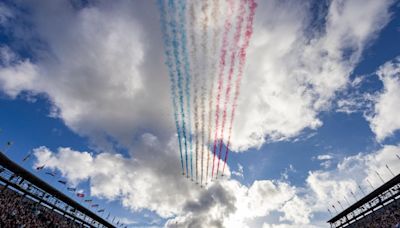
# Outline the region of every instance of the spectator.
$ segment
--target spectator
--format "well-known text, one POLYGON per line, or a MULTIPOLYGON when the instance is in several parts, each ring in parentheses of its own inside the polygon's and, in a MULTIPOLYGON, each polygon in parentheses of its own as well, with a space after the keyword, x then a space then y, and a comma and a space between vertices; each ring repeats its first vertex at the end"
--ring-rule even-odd
POLYGON ((385 206, 374 212, 367 215, 356 222, 353 223, 346 227, 352 228, 354 227, 361 228, 400 228, 400 200, 395 200, 395 201, 385 206))
POLYGON ((56 227, 54 228, 80 227, 80 225, 58 213, 47 208, 25 197, 10 189, 4 188, 1 185, 0 190, 0 228, 15 228, 13 227, 23 228, 56 227))

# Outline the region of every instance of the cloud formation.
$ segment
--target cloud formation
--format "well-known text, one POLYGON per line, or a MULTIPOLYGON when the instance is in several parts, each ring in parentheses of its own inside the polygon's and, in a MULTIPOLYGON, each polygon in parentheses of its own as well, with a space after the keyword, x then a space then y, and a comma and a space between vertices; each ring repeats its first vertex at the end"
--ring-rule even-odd
MULTIPOLYGON (((377 171, 385 181, 393 177, 385 165, 388 165, 394 173, 400 173, 400 164, 396 155, 400 155, 400 145, 388 145, 375 152, 367 154, 359 154, 347 157, 340 161, 334 169, 310 171, 303 186, 296 186, 281 180, 257 180, 247 187, 234 179, 222 179, 212 183, 204 189, 196 188, 194 184, 178 175, 170 174, 170 166, 176 159, 171 151, 165 153, 163 158, 169 157, 163 165, 153 159, 143 160, 123 158, 121 155, 104 153, 93 155, 87 152, 75 151, 69 148, 59 148, 55 154, 45 147, 40 147, 34 150, 37 160, 36 165, 45 164, 47 168, 59 170, 64 177, 73 185, 90 179, 90 185, 91 195, 108 199, 120 199, 124 206, 134 211, 148 208, 167 220, 165 227, 250 227, 251 221, 276 213, 281 224, 303 226, 318 226, 326 221, 313 220, 313 216, 317 213, 324 213, 328 217, 327 208, 333 204, 340 208, 335 200, 339 200, 345 206, 355 201, 353 193, 358 200, 366 192, 372 191, 370 184, 375 188, 382 184, 380 178, 376 175, 377 171), (150 169, 149 166, 160 168, 150 169)), ((147 145, 149 154, 154 149, 153 154, 163 154, 155 144, 147 145)), ((269 225, 274 224, 266 221, 265 226, 269 225)))
POLYGON ((375 99, 373 112, 367 119, 369 120, 371 128, 375 134, 378 141, 381 141, 390 136, 394 134, 400 127, 400 120, 398 117, 398 110, 400 102, 400 57, 397 58, 382 65, 377 72, 377 76, 378 75, 383 84, 383 90, 379 93, 375 99))
POLYGON ((315 129, 323 124, 318 117, 320 111, 330 110, 331 102, 335 97, 335 93, 345 88, 349 77, 358 62, 365 47, 377 34, 390 18, 389 7, 393 1, 367 1, 353 0, 351 1, 333 1, 324 5, 315 17, 309 13, 313 3, 305 2, 294 5, 286 1, 261 1, 258 9, 263 15, 257 15, 254 38, 249 51, 249 58, 246 77, 243 86, 242 99, 239 105, 241 107, 235 126, 234 143, 235 149, 245 150, 251 147, 259 147, 267 140, 280 140, 294 137, 301 133, 305 128, 315 129), (316 18, 322 19, 315 22, 316 18))
MULTIPOLYGON (((173 132, 170 99, 168 95, 168 79, 163 61, 161 36, 159 28, 156 6, 148 1, 135 4, 123 1, 112 4, 102 1, 85 5, 73 4, 66 1, 47 1, 39 5, 29 1, 20 3, 32 12, 22 18, 32 23, 32 28, 12 34, 17 42, 32 43, 33 58, 21 57, 16 50, 8 49, 7 53, 14 56, 14 60, 2 65, 0 69, 0 85, 3 91, 13 98, 23 91, 47 94, 55 107, 52 115, 60 118, 72 129, 79 134, 87 136, 94 141, 93 146, 111 148, 108 137, 114 138, 122 147, 130 147, 134 139, 147 131, 167 140, 173 132)), ((267 140, 282 140, 297 136, 306 128, 316 129, 323 124, 318 117, 321 111, 328 110, 336 92, 344 88, 365 47, 377 34, 390 18, 389 7, 393 1, 353 0, 344 2, 334 1, 325 5, 313 15, 313 2, 304 2, 295 6, 285 1, 261 1, 257 10, 261 13, 256 16, 254 37, 249 50, 249 56, 233 137, 233 149, 243 151, 253 147, 259 147, 267 140), (358 10, 361 4, 364 10, 358 10)), ((17 28, 22 26, 21 21, 9 19, 3 26, 17 28)))

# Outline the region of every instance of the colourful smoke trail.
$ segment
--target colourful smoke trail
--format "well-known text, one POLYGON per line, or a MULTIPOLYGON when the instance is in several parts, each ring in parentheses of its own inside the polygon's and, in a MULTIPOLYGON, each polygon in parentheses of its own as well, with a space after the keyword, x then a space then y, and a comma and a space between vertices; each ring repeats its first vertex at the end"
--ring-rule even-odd
POLYGON ((244 68, 246 61, 247 50, 249 46, 250 40, 253 34, 253 25, 255 13, 257 5, 255 1, 256 0, 249 0, 249 8, 250 12, 247 19, 245 36, 242 47, 241 48, 239 54, 239 62, 238 73, 237 78, 235 82, 235 94, 232 107, 230 123, 229 127, 228 140, 227 142, 225 155, 224 164, 222 171, 222 175, 223 175, 228 155, 231 137, 233 124, 237 105, 237 101, 240 94, 240 88, 242 76, 243 76, 244 68))
POLYGON ((221 129, 219 148, 218 161, 217 166, 216 175, 218 175, 221 156, 223 143, 225 126, 227 117, 227 113, 228 103, 230 99, 230 95, 232 84, 232 79, 234 72, 236 60, 237 52, 236 50, 240 48, 239 43, 242 31, 242 27, 244 20, 244 15, 246 11, 245 7, 246 3, 246 0, 241 0, 240 3, 239 8, 239 12, 237 16, 236 23, 236 30, 234 36, 234 42, 231 48, 230 65, 228 75, 228 80, 226 89, 222 120, 221 129))
MULTIPOLYGON (((204 70, 202 78, 201 95, 201 177, 200 184, 202 187, 203 181, 203 171, 204 155, 205 133, 205 112, 206 88, 208 75, 206 70, 208 66, 208 59, 204 59, 204 66, 203 68, 204 70)), ((208 13, 207 15, 208 7, 208 0, 204 0, 204 4, 202 7, 202 14, 204 15, 204 19, 202 25, 203 25, 202 42, 202 47, 204 54, 204 56, 208 56, 208 49, 207 45, 208 29, 207 31, 208 25, 208 13)))
POLYGON ((216 101, 216 111, 215 120, 216 118, 215 125, 216 123, 215 130, 214 142, 213 151, 213 157, 212 176, 213 178, 214 172, 214 168, 216 152, 217 140, 218 133, 219 117, 220 99, 222 90, 223 80, 224 69, 226 64, 225 58, 227 53, 228 41, 228 36, 232 26, 230 19, 232 17, 234 4, 233 0, 228 0, 229 7, 228 16, 225 21, 222 45, 220 59, 220 69, 218 77, 218 89, 216 101))
POLYGON ((187 145, 186 134, 185 116, 183 94, 182 81, 181 62, 179 56, 179 44, 177 36, 178 30, 177 32, 177 27, 176 22, 174 17, 175 13, 175 7, 174 0, 169 0, 168 3, 168 8, 171 16, 170 19, 169 23, 171 27, 172 31, 172 41, 173 53, 175 60, 176 71, 178 76, 178 89, 180 108, 182 127, 182 133, 184 141, 185 148, 186 166, 186 174, 188 175, 187 145))
MULTIPOLYGON (((197 175, 198 171, 197 167, 198 151, 198 128, 199 124, 198 119, 198 87, 196 83, 196 82, 198 78, 198 73, 196 64, 192 64, 194 79, 195 84, 193 85, 194 89, 193 104, 194 102, 194 114, 195 136, 195 159, 196 165, 195 163, 196 173, 196 181, 197 179, 197 175)), ((197 45, 195 33, 194 28, 195 27, 194 23, 196 20, 196 16, 194 8, 195 1, 194 0, 190 2, 190 7, 189 11, 190 17, 190 36, 192 44, 191 47, 192 47, 191 52, 191 58, 193 62, 197 62, 197 57, 196 59, 197 51, 197 45)), ((192 149, 191 160, 191 175, 193 181, 193 151, 192 149)))
POLYGON ((235 114, 240 93, 240 83, 243 76, 246 59, 246 54, 253 31, 253 23, 256 6, 255 0, 240 0, 238 10, 234 9, 237 1, 227 0, 227 12, 222 30, 218 28, 218 23, 220 8, 220 0, 203 0, 201 8, 201 17, 197 16, 195 11, 197 1, 193 0, 188 3, 184 0, 175 1, 171 0, 157 0, 161 14, 160 19, 166 58, 165 63, 168 69, 175 124, 178 138, 182 173, 194 179, 193 156, 195 151, 195 162, 196 182, 198 183, 200 174, 200 183, 201 187, 206 173, 206 185, 208 181, 210 156, 213 156, 212 177, 213 179, 216 166, 216 176, 218 176, 220 164, 223 155, 222 150, 225 141, 226 125, 229 124, 224 162, 222 173, 223 175, 228 156, 235 114), (209 25, 214 25, 212 37, 210 37, 211 45, 208 41, 209 25), (204 153, 207 147, 207 159, 206 170, 204 173, 204 153), (212 128, 215 120, 215 132, 212 145, 212 128), (197 21, 199 20, 201 28, 197 31, 197 21), (237 75, 234 83, 233 79, 237 67, 237 75), (211 58, 218 55, 216 62, 211 58), (214 92, 214 83, 218 85, 214 92), (244 22, 246 22, 246 28, 243 30, 244 22), (231 110, 230 119, 227 112, 231 110), (206 115, 207 109, 209 111, 207 120, 206 115), (187 23, 186 12, 189 17, 187 23), (185 158, 182 151, 185 150, 185 158), (214 161, 217 155, 218 161, 214 161))
POLYGON ((157 2, 159 7, 160 15, 160 20, 162 36, 165 52, 165 56, 166 60, 165 63, 168 69, 169 76, 170 80, 170 90, 173 106, 173 110, 175 123, 177 131, 179 147, 181 164, 182 172, 184 175, 184 170, 182 150, 181 135, 181 130, 179 125, 178 110, 176 96, 176 82, 173 68, 173 64, 171 50, 169 49, 170 45, 170 39, 167 27, 167 22, 164 1, 162 0, 158 0, 157 2))
MULTIPOLYGON (((209 93, 209 101, 208 108, 209 112, 208 119, 208 138, 207 145, 210 146, 210 151, 212 150, 211 145, 212 120, 213 93, 214 91, 215 74, 217 73, 217 62, 213 60, 211 68, 211 83, 209 93)), ((218 20, 219 18, 217 17, 220 11, 219 2, 219 0, 215 0, 214 2, 214 6, 212 11, 212 15, 211 17, 215 19, 215 23, 213 31, 212 44, 212 56, 215 56, 217 51, 217 42, 220 35, 220 31, 218 28, 218 20)), ((208 182, 208 174, 209 174, 208 170, 209 164, 210 154, 211 153, 207 152, 206 176, 206 185, 208 182)))
MULTIPOLYGON (((181 38, 182 46, 181 44, 182 49, 185 77, 185 90, 186 100, 188 115, 188 133, 189 139, 190 151, 192 151, 192 136, 191 131, 192 133, 191 126, 191 96, 190 89, 191 77, 190 70, 189 55, 186 47, 187 47, 186 27, 185 29, 186 22, 186 0, 180 0, 179 9, 179 13, 178 13, 180 21, 180 26, 181 38)), ((186 152, 186 157, 187 177, 188 175, 188 157, 186 152)))

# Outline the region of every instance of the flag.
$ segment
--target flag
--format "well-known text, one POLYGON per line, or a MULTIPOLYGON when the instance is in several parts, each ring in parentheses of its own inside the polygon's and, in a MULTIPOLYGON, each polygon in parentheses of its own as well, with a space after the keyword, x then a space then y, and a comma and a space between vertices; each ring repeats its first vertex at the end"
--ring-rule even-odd
POLYGON ((40 170, 44 169, 45 165, 41 165, 43 166, 38 166, 37 165, 36 170, 40 170))
POLYGON ((66 181, 60 180, 58 182, 64 185, 68 184, 67 183, 66 181))
POLYGON ((67 190, 70 191, 75 192, 76 190, 76 188, 68 187, 67 186, 67 190))
POLYGON ((98 207, 100 205, 96 204, 93 204, 92 207, 98 207))
POLYGON ((8 141, 7 144, 7 146, 10 146, 14 143, 12 141, 8 141))
POLYGON ((110 212, 109 212, 106 218, 106 220, 108 220, 110 216, 110 212))
POLYGON ((24 162, 30 158, 32 154, 31 152, 29 153, 24 157, 22 161, 24 162))
POLYGON ((46 172, 45 174, 49 175, 54 177, 55 175, 55 173, 53 172, 46 172))
POLYGON ((88 199, 84 200, 84 202, 91 203, 93 201, 91 199, 88 199))
POLYGON ((83 198, 85 195, 82 193, 77 193, 77 195, 76 193, 77 197, 83 198))
POLYGON ((105 210, 104 209, 100 209, 100 210, 97 211, 99 212, 104 212, 105 210))

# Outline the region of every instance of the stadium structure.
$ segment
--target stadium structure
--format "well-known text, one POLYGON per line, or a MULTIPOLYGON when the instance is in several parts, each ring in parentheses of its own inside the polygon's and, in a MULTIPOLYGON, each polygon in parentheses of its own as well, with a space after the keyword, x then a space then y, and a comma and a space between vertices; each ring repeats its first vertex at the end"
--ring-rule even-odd
POLYGON ((400 227, 400 174, 399 174, 359 200, 333 217, 328 222, 332 228, 338 228, 345 227, 349 228, 362 227, 396 227, 396 228, 400 227))
POLYGON ((11 160, 0 151, 0 227, 116 227, 96 214, 37 177, 11 160))

